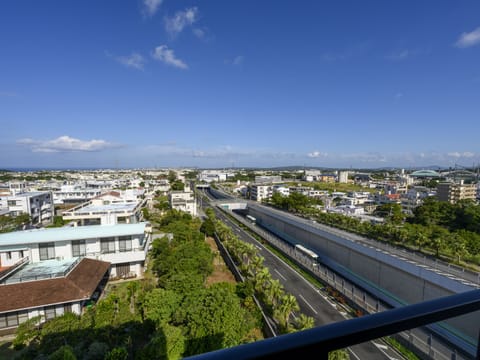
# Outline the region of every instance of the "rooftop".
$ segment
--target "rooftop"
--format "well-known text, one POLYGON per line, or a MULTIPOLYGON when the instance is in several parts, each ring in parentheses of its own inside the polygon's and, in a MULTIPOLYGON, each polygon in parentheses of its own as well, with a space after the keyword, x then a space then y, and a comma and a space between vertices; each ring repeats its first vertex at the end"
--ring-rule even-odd
POLYGON ((72 302, 91 298, 98 285, 110 267, 110 263, 91 259, 83 258, 66 276, 53 279, 24 282, 4 285, 0 285, 0 313, 43 306, 72 302))
POLYGON ((97 238, 104 237, 109 237, 144 234, 145 232, 145 227, 147 223, 141 222, 142 223, 128 224, 102 225, 96 225, 73 227, 65 227, 44 229, 46 228, 13 232, 0 234, 0 247, 4 246, 21 245, 35 243, 39 243, 61 241, 66 241, 97 238))
POLYGON ((3 281, 6 284, 37 280, 64 277, 69 270, 78 262, 78 258, 72 258, 65 260, 48 260, 35 263, 31 263, 24 266, 3 281))
POLYGON ((433 170, 419 170, 410 174, 410 176, 417 177, 440 177, 441 175, 437 172, 433 170))
POLYGON ((130 212, 134 210, 139 203, 134 202, 129 203, 117 203, 105 205, 95 205, 91 204, 80 208, 71 210, 69 211, 65 211, 64 216, 68 216, 71 214, 77 214, 75 215, 83 214, 96 213, 119 212, 130 212))

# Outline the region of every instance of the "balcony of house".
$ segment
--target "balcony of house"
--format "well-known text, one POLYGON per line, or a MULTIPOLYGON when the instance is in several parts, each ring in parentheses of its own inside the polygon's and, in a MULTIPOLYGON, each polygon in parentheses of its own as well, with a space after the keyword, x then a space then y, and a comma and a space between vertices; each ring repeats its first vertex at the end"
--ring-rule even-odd
POLYGON ((141 262, 145 261, 146 257, 146 253, 145 248, 139 246, 138 248, 122 250, 117 249, 115 250, 105 250, 97 252, 87 252, 85 255, 86 257, 94 259, 101 260, 115 264, 125 263, 132 262, 141 262))

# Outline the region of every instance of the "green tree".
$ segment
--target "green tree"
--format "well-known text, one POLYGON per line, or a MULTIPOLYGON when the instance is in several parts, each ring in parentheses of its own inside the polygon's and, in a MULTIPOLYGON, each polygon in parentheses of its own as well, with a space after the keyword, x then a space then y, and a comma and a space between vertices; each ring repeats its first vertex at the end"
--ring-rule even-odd
POLYGON ((298 303, 295 297, 291 294, 286 294, 281 298, 279 306, 276 308, 274 313, 279 321, 281 326, 285 328, 288 328, 289 321, 290 317, 294 311, 298 311, 299 307, 298 303))
POLYGON ((128 358, 128 351, 123 347, 116 347, 109 351, 105 356, 105 360, 127 360, 128 358))
POLYGON ((12 343, 15 349, 17 350, 29 345, 32 341, 40 335, 39 330, 39 324, 42 316, 36 316, 19 325, 15 332, 15 338, 12 343))
POLYGON ((170 321, 172 316, 179 306, 181 301, 181 297, 174 291, 157 288, 150 291, 145 294, 144 300, 142 306, 144 315, 146 319, 150 319, 158 324, 162 324, 170 321))
POLYGON ((315 324, 314 319, 314 318, 307 316, 304 314, 300 314, 300 316, 299 317, 295 319, 295 324, 294 322, 295 328, 299 331, 306 330, 314 327, 315 324))
POLYGON ((211 218, 209 218, 207 217, 203 222, 201 228, 200 226, 200 231, 206 235, 207 236, 213 236, 215 232, 215 225, 211 218))
POLYGON ((48 357, 49 360, 75 360, 77 359, 72 348, 68 345, 64 345, 60 347, 49 356, 48 357))
POLYGON ((279 300, 284 293, 283 286, 281 285, 279 280, 271 280, 268 285, 264 292, 267 299, 274 307, 277 305, 279 300))
POLYGON ((246 311, 242 307, 239 299, 235 292, 235 285, 224 283, 215 283, 211 287, 201 289, 187 295, 184 302, 179 308, 175 317, 175 323, 184 326, 189 339, 185 355, 191 355, 228 347, 239 345, 250 330, 246 311))
POLYGON ((346 350, 340 349, 342 350, 337 350, 333 351, 328 354, 328 360, 349 360, 350 358, 350 357, 347 350, 346 350))

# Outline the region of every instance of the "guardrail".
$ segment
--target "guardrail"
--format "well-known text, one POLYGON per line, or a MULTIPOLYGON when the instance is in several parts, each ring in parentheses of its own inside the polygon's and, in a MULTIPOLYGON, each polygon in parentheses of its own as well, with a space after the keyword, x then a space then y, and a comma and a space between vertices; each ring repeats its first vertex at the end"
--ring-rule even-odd
MULTIPOLYGON (((207 360, 222 359, 267 359, 290 358, 303 358, 312 357, 316 359, 328 359, 329 352, 386 336, 392 335, 402 331, 422 326, 480 310, 480 290, 472 290, 472 291, 410 305, 358 318, 343 321, 291 334, 284 335, 256 342, 189 357, 189 359, 207 360)), ((480 349, 477 344, 476 359, 480 359, 480 349)))

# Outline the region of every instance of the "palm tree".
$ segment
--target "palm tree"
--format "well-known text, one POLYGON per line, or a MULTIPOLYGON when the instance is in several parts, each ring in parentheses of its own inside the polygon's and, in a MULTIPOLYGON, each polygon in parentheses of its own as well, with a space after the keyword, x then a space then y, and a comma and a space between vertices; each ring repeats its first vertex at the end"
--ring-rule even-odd
POLYGON ((254 256, 252 259, 251 264, 250 268, 249 266, 250 271, 253 276, 263 268, 263 264, 264 258, 260 256, 254 256))
POLYGON ((268 285, 272 280, 272 278, 270 273, 268 269, 264 267, 259 271, 255 274, 255 290, 258 292, 263 292, 267 287, 268 289, 268 285))
POLYGON ((307 316, 304 314, 302 314, 296 319, 295 324, 296 329, 300 331, 312 328, 314 327, 314 318, 312 317, 307 316))
POLYGON ((265 294, 268 300, 273 306, 274 308, 277 304, 279 299, 283 293, 283 287, 280 283, 279 280, 274 280, 270 281, 269 285, 265 290, 265 294))
POLYGON ((286 328, 288 327, 289 318, 293 312, 299 310, 299 306, 295 296, 291 295, 292 294, 287 294, 282 297, 279 305, 277 309, 277 313, 280 324, 286 328))
POLYGON ((244 263, 248 266, 251 259, 255 254, 256 252, 256 248, 251 244, 243 244, 241 252, 242 254, 242 258, 244 263))

